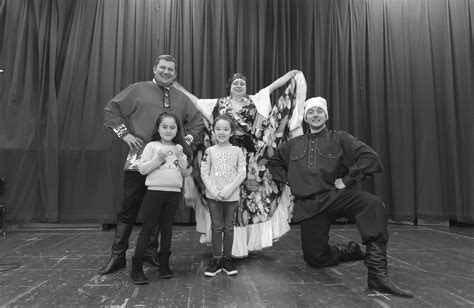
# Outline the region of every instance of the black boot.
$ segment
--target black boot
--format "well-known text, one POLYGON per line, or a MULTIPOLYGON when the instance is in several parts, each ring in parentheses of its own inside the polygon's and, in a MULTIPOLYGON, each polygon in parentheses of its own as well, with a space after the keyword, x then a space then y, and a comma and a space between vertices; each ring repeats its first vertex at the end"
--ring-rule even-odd
POLYGON ((133 224, 129 224, 118 222, 116 227, 114 241, 112 247, 112 253, 110 258, 106 265, 99 270, 99 273, 102 275, 110 274, 119 270, 126 267, 126 251, 128 248, 128 242, 131 232, 133 228, 133 224))
POLYGON ((350 243, 344 244, 338 244, 337 243, 336 248, 339 252, 339 262, 353 261, 357 261, 365 259, 364 258, 364 254, 361 249, 359 245, 355 242, 353 241, 348 242, 350 243))
POLYGON ((161 252, 158 254, 159 258, 159 268, 158 270, 161 275, 161 278, 166 279, 171 278, 174 276, 174 272, 170 269, 169 265, 169 261, 171 253, 172 252, 161 252))
POLYGON ((143 258, 139 257, 132 257, 132 268, 130 276, 134 283, 135 284, 139 285, 148 283, 148 279, 144 273, 143 270, 143 258))
POLYGON ((366 251, 365 264, 368 268, 368 289, 391 294, 402 297, 409 298, 413 298, 413 295, 410 291, 402 289, 395 284, 388 276, 386 249, 386 243, 369 242, 366 246, 366 251))
POLYGON ((158 267, 159 265, 158 250, 158 245, 159 227, 157 227, 153 232, 148 243, 148 245, 146 249, 145 255, 143 260, 148 263, 152 266, 154 267, 158 267))

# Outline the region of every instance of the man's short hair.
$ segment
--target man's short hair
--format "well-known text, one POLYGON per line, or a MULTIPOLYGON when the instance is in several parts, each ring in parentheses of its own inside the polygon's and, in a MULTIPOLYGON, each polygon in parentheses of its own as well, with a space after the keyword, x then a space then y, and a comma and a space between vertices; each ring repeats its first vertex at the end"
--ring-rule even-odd
POLYGON ((154 67, 155 69, 161 59, 166 61, 173 62, 175 63, 175 69, 176 73, 178 69, 178 64, 176 60, 173 56, 164 54, 166 55, 161 55, 156 58, 154 65, 154 67))

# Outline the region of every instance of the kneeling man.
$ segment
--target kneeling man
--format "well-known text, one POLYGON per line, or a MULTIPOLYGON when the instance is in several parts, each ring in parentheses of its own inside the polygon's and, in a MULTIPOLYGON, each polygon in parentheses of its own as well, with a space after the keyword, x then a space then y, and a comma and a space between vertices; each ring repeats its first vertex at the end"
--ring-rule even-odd
POLYGON ((295 199, 293 220, 300 223, 302 245, 304 260, 311 266, 317 267, 336 266, 339 262, 365 259, 365 264, 368 268, 368 289, 409 298, 414 297, 410 291, 402 289, 389 279, 387 269, 387 244, 388 240, 387 219, 384 204, 380 198, 368 192, 352 189, 355 183, 383 170, 379 157, 373 149, 346 132, 328 130, 325 124, 328 118, 327 104, 325 99, 320 96, 306 100, 304 107, 304 120, 309 126, 309 132, 293 139, 280 146, 274 156, 269 160, 268 165, 275 181, 288 184, 295 199), (352 241, 347 244, 332 246, 328 244, 331 221, 344 216, 356 223, 363 243, 366 247, 365 257, 358 244, 352 241))

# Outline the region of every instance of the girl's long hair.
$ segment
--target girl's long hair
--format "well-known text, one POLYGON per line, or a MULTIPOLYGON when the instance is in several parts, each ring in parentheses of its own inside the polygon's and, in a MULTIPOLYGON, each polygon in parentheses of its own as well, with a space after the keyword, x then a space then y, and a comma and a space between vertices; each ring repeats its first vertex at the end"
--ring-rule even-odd
POLYGON ((181 122, 177 116, 177 115, 172 112, 166 111, 161 114, 157 118, 155 126, 155 130, 152 136, 151 141, 161 141, 161 137, 158 131, 159 127, 162 122, 164 118, 172 118, 175 120, 177 127, 177 131, 176 135, 172 140, 173 143, 181 145, 183 148, 183 153, 187 155, 188 162, 192 162, 192 152, 190 148, 185 141, 182 127, 181 122))

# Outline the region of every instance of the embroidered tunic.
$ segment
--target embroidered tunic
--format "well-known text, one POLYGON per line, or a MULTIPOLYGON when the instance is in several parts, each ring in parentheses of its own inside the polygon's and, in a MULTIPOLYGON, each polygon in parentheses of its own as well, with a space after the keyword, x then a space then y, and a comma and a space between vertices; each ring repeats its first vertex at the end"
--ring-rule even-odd
POLYGON ((166 111, 170 111, 176 114, 182 123, 184 134, 191 134, 194 139, 194 143, 202 143, 202 138, 203 120, 201 115, 188 97, 180 91, 173 87, 168 90, 168 107, 164 103, 164 89, 150 81, 146 81, 132 84, 122 91, 109 101, 105 108, 105 119, 104 126, 113 130, 119 138, 123 138, 126 134, 130 133, 144 141, 144 146, 140 149, 130 149, 123 169, 128 170, 138 171, 138 162, 145 146, 150 140, 155 128, 155 124, 157 119, 160 114, 166 111))
POLYGON ((284 183, 288 183, 292 189, 291 191, 295 198, 294 221, 298 222, 311 217, 325 210, 337 197, 341 190, 335 189, 334 181, 340 177, 348 188, 356 182, 361 181, 375 173, 382 172, 383 168, 378 155, 372 148, 346 132, 324 129, 318 133, 306 134, 293 139, 281 146, 267 164, 273 175, 275 180, 284 183))

